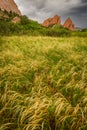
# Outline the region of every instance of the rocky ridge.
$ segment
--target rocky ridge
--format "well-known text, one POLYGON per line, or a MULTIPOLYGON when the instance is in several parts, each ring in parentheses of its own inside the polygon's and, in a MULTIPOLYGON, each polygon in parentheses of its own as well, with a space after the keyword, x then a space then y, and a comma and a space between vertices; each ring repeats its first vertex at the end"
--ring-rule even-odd
MULTIPOLYGON (((58 25, 56 24, 61 25, 61 17, 57 15, 54 16, 54 17, 46 19, 42 24, 42 26, 47 27, 53 26, 54 25, 58 25)), ((72 22, 71 18, 68 18, 64 23, 62 26, 65 28, 68 28, 70 30, 75 30, 75 27, 73 21, 72 22)))
POLYGON ((47 27, 52 26, 56 24, 60 25, 61 21, 60 16, 57 15, 53 16, 55 17, 49 18, 43 22, 42 26, 47 27))
POLYGON ((15 0, 0 0, 0 8, 2 11, 6 11, 5 10, 9 12, 11 11, 18 14, 19 15, 21 15, 21 13, 19 9, 18 8, 18 7, 14 1, 15 0))

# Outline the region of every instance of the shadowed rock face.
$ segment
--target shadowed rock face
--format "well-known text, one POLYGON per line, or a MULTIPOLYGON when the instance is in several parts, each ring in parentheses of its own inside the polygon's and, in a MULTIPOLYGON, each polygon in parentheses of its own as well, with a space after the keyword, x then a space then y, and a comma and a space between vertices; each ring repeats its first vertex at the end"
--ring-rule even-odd
POLYGON ((7 10, 9 13, 11 11, 17 13, 19 15, 21 15, 21 13, 16 4, 14 1, 15 0, 0 0, 0 9, 4 11, 5 10, 7 10))
POLYGON ((64 27, 69 29, 70 30, 75 30, 75 27, 71 19, 69 17, 65 22, 63 26, 64 27))
POLYGON ((60 16, 56 15, 52 18, 49 18, 42 23, 42 26, 47 27, 52 26, 57 24, 60 25, 61 23, 61 21, 60 16))

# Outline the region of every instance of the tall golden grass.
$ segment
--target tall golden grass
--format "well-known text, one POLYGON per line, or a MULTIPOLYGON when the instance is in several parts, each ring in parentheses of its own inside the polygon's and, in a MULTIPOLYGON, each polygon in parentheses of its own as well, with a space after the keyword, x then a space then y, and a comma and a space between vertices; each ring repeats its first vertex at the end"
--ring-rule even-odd
POLYGON ((87 130, 87 38, 80 38, 76 37, 68 38, 60 38, 42 37, 14 36, 9 37, 0 37, 0 130, 75 130, 87 130))

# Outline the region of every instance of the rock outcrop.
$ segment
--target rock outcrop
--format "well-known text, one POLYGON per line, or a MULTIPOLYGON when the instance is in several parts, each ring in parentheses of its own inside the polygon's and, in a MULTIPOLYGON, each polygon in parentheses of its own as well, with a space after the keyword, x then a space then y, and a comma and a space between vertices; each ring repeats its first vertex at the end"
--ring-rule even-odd
POLYGON ((64 28, 68 28, 70 30, 75 30, 75 27, 71 19, 69 17, 65 22, 63 26, 64 28))
POLYGON ((21 20, 19 16, 18 18, 17 16, 13 18, 12 21, 15 25, 15 23, 20 23, 21 20))
MULTIPOLYGON (((61 20, 60 16, 56 15, 54 17, 46 19, 42 24, 42 26, 47 27, 49 27, 57 24, 60 25, 61 25, 61 20)), ((74 29, 75 31, 75 27, 74 24, 71 19, 72 18, 68 18, 62 26, 65 28, 69 28, 68 29, 73 31, 74 29)))
POLYGON ((17 13, 19 15, 21 15, 21 13, 16 4, 14 1, 15 0, 0 0, 0 8, 3 12, 5 10, 9 12, 11 11, 17 13))
POLYGON ((49 18, 42 23, 42 26, 47 27, 52 26, 57 24, 60 25, 61 24, 61 20, 60 16, 56 15, 54 17, 50 18, 49 18))

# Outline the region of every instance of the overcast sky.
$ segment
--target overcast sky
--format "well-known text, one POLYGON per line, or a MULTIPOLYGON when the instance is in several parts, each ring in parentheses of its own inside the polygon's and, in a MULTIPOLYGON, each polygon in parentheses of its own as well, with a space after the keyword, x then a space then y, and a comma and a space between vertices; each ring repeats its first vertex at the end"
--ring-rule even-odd
POLYGON ((27 15, 30 19, 33 19, 39 22, 40 23, 41 23, 46 19, 49 17, 51 17, 55 15, 57 15, 61 16, 62 24, 63 24, 65 20, 70 16, 73 21, 75 25, 75 26, 80 27, 87 27, 87 0, 15 0, 15 1, 18 6, 20 10, 23 15, 27 15))

